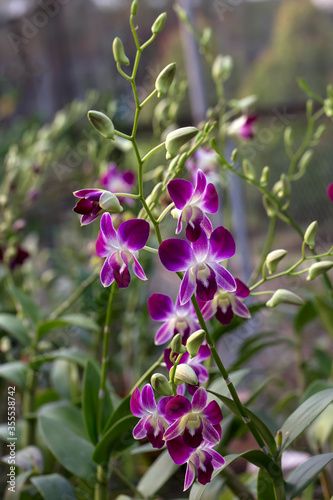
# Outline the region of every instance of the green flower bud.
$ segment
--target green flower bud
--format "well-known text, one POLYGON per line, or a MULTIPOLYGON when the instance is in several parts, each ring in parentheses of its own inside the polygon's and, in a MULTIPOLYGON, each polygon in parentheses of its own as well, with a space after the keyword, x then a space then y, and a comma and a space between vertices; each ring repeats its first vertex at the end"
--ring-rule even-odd
POLYGON ((153 34, 157 34, 161 32, 163 28, 166 21, 167 15, 167 13, 165 12, 161 14, 160 14, 152 25, 151 30, 153 34))
POLYGON ((158 92, 158 97, 160 97, 165 94, 168 90, 173 81, 175 75, 176 69, 176 63, 171 63, 162 70, 158 76, 155 83, 155 87, 158 92))
POLYGON ((151 380, 151 384, 154 390, 160 394, 164 396, 172 396, 173 394, 172 388, 169 382, 166 377, 162 374, 158 373, 156 373, 152 375, 151 380))
POLYGON ((190 22, 188 15, 185 9, 183 9, 177 2, 174 7, 174 9, 176 12, 180 20, 185 24, 190 22))
POLYGON ((314 135, 314 139, 317 141, 319 141, 324 133, 326 129, 326 126, 323 124, 321 124, 316 130, 314 135))
POLYGON ((288 290, 284 289, 278 289, 266 303, 267 308, 268 307, 275 307, 280 304, 283 303, 293 304, 297 305, 301 305, 304 303, 303 299, 294 293, 288 290))
POLYGON ((176 368, 174 381, 176 385, 180 385, 184 383, 187 383, 191 385, 197 385, 198 383, 198 378, 195 372, 189 365, 185 364, 181 364, 176 367, 176 368))
POLYGON ((281 174, 280 180, 275 183, 272 190, 275 195, 279 198, 281 199, 288 196, 290 193, 290 183, 285 174, 281 174))
POLYGON ((182 338, 181 334, 177 333, 173 338, 170 345, 172 352, 179 354, 187 352, 185 347, 182 343, 182 338))
POLYGON ((287 253, 287 251, 283 249, 279 249, 273 251, 268 254, 266 260, 266 264, 270 274, 274 273, 276 270, 280 261, 284 258, 287 253))
POLYGON ((299 162, 298 167, 300 171, 305 171, 308 166, 310 163, 313 155, 313 151, 311 150, 307 150, 302 156, 299 162))
POLYGON ((311 265, 309 269, 307 278, 305 279, 308 281, 313 280, 318 276, 326 272, 332 268, 333 266, 333 261, 320 261, 322 262, 317 262, 311 265))
POLYGON ((304 235, 304 242, 308 245, 310 249, 313 249, 315 245, 315 238, 318 226, 318 225, 317 221, 313 221, 308 227, 304 235))
POLYGON ((131 5, 131 15, 134 16, 137 14, 138 6, 138 2, 137 0, 133 0, 133 1, 131 5))
POLYGON ((256 173, 254 167, 250 161, 246 159, 244 159, 242 163, 243 171, 246 177, 251 180, 255 179, 256 175, 256 173))
POLYGON ((209 27, 205 27, 202 34, 200 41, 200 45, 203 47, 207 47, 211 44, 212 40, 212 29, 209 27))
POLYGON ((166 138, 165 145, 167 152, 166 159, 170 159, 175 157, 179 152, 180 148, 186 143, 196 136, 198 132, 197 128, 189 126, 190 127, 185 127, 177 129, 169 133, 166 138))
POLYGON ((268 182, 269 182, 270 174, 270 168, 267 166, 265 166, 262 171, 260 179, 259 183, 260 181, 261 186, 267 186, 268 182))
POLYGON ((220 53, 215 59, 212 68, 212 77, 216 83, 218 83, 226 81, 229 77, 232 71, 233 67, 233 61, 231 57, 232 56, 222 56, 220 53))
POLYGON ((284 141, 287 146, 291 147, 293 144, 292 132, 292 128, 291 126, 287 126, 284 132, 284 141))
POLYGON ((311 118, 313 111, 313 101, 312 99, 308 99, 306 103, 306 115, 308 119, 311 118))
POLYGON ((187 341, 186 346, 186 348, 191 358, 195 357, 197 355, 200 348, 205 338, 205 331, 202 329, 200 329, 191 334, 187 341))
POLYGON ((278 207, 274 201, 269 198, 265 196, 263 196, 263 204, 268 216, 271 217, 275 216, 278 212, 279 211, 278 207))
POLYGON ((238 155, 238 149, 234 149, 231 154, 231 155, 230 159, 233 164, 236 160, 238 155))
POLYGON ((95 129, 104 137, 110 139, 114 139, 114 126, 110 118, 103 113, 95 110, 90 110, 87 115, 90 122, 95 129))
POLYGON ((119 201, 117 197, 112 193, 108 191, 104 191, 106 192, 103 192, 99 199, 99 204, 101 208, 107 211, 109 211, 113 213, 119 213, 123 211, 123 207, 121 206, 119 201))
POLYGON ((113 42, 113 53, 115 61, 119 64, 129 65, 130 63, 129 59, 128 58, 125 53, 123 44, 119 37, 116 37, 113 42))

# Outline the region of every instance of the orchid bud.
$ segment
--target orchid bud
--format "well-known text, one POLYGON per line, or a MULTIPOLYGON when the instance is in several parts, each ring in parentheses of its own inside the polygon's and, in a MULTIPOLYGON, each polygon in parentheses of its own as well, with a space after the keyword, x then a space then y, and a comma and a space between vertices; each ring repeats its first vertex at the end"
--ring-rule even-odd
POLYGON ((242 163, 243 171, 246 177, 251 180, 255 179, 256 175, 256 173, 254 167, 250 161, 246 159, 244 159, 242 163))
POLYGON ((321 124, 316 130, 314 134, 314 139, 317 141, 319 141, 324 133, 326 129, 326 126, 323 124, 321 124))
POLYGON ((305 232, 304 237, 304 242, 308 245, 310 249, 313 249, 315 245, 315 238, 318 226, 318 222, 317 221, 313 221, 308 227, 305 232))
POLYGON ((308 281, 314 280, 316 277, 326 272, 332 268, 333 266, 333 261, 320 261, 322 262, 317 262, 311 265, 308 271, 308 275, 306 279, 308 281))
POLYGON ((284 289, 278 289, 266 303, 267 308, 268 307, 275 307, 280 304, 283 303, 293 304, 297 305, 301 305, 304 303, 303 299, 294 293, 288 290, 284 289))
POLYGON ((198 132, 198 128, 189 126, 190 127, 185 127, 177 129, 169 133, 166 138, 165 145, 167 152, 166 159, 170 159, 175 157, 179 152, 180 148, 186 143, 196 136, 198 132))
POLYGON ((215 60, 212 67, 212 76, 215 82, 218 83, 225 81, 228 79, 232 71, 233 67, 233 61, 231 57, 232 56, 222 56, 220 53, 215 59, 215 60))
POLYGON ((284 141, 287 146, 291 147, 293 144, 292 132, 292 128, 291 126, 287 126, 284 132, 284 141))
POLYGON ((281 448, 282 444, 282 442, 283 434, 281 430, 278 430, 277 433, 276 443, 278 448, 281 448))
POLYGON ((176 63, 171 63, 162 70, 158 76, 155 83, 155 87, 158 92, 157 94, 159 98, 160 97, 165 94, 166 94, 169 88, 173 81, 175 75, 176 69, 176 63))
POLYGON ((238 149, 234 149, 231 154, 231 155, 230 159, 233 164, 236 160, 238 155, 238 149))
POLYGON ((167 13, 165 12, 161 14, 160 14, 152 25, 151 30, 153 34, 157 34, 161 32, 163 28, 166 21, 167 15, 167 13))
POLYGON ((190 22, 188 15, 185 9, 183 9, 177 2, 174 7, 174 9, 176 12, 180 20, 185 24, 190 22))
POLYGON ((173 338, 170 345, 172 352, 179 354, 187 352, 185 347, 182 343, 182 338, 181 334, 177 333, 173 338))
POLYGON ((313 101, 312 99, 308 99, 306 102, 306 115, 308 119, 311 118, 313 111, 313 101))
POLYGON ((268 184, 270 176, 270 168, 267 166, 265 166, 262 171, 260 179, 260 185, 264 187, 268 184))
POLYGON ((138 1, 136 0, 134 0, 131 5, 131 15, 134 16, 137 14, 138 6, 138 1))
POLYGON ((203 47, 207 47, 211 44, 212 40, 212 29, 209 27, 205 27, 202 34, 200 41, 200 45, 203 47))
POLYGON ((299 162, 299 164, 298 166, 300 171, 305 171, 306 167, 307 168, 311 161, 313 155, 313 151, 311 150, 307 150, 302 156, 299 162))
POLYGON ((266 196, 263 196, 263 204, 268 216, 271 217, 276 216, 279 210, 278 207, 275 202, 266 196))
POLYGON ((202 329, 200 329, 191 334, 187 341, 186 346, 187 351, 190 355, 191 359, 197 355, 200 348, 205 338, 205 331, 202 329))
POLYGON ((279 199, 286 197, 290 194, 290 183, 288 179, 284 173, 282 173, 279 181, 277 181, 273 187, 273 192, 279 199))
POLYGON ((164 396, 172 396, 173 394, 172 388, 169 382, 166 377, 162 374, 158 373, 156 373, 152 375, 151 380, 151 384, 154 390, 160 394, 164 396))
POLYGON ((95 110, 90 110, 87 115, 90 122, 95 129, 104 137, 108 139, 114 139, 114 126, 110 118, 103 113, 95 110))
POLYGON ((119 201, 117 197, 112 193, 108 191, 104 191, 106 192, 103 192, 99 199, 99 204, 102 209, 114 213, 119 213, 123 211, 123 207, 121 206, 119 201))
POLYGON ((273 251, 268 254, 266 260, 266 264, 270 274, 274 273, 276 270, 280 261, 286 256, 287 252, 287 251, 283 249, 279 249, 273 251))
POLYGON ((189 365, 185 364, 181 364, 176 367, 174 381, 176 385, 180 385, 184 383, 187 383, 191 385, 197 385, 198 383, 198 378, 194 370, 189 365))
POLYGON ((128 58, 125 53, 123 44, 119 37, 116 37, 113 42, 113 53, 116 63, 120 64, 129 65, 130 62, 128 58))

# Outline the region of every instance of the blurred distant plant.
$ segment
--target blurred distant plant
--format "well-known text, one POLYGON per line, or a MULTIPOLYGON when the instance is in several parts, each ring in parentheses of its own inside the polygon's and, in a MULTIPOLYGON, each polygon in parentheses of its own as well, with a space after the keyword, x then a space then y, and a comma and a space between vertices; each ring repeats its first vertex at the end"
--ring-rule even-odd
MULTIPOLYGON (((307 129, 301 144, 296 144, 291 126, 285 129, 285 149, 290 161, 277 182, 271 183, 268 165, 258 174, 250 159, 244 158, 241 171, 237 165, 237 149, 227 158, 226 147, 229 134, 235 132, 238 141, 252 139, 254 116, 247 112, 256 98, 226 100, 224 86, 234 67, 229 56, 214 53, 209 30, 197 33, 180 7, 177 13, 200 42, 201 51, 211 66, 218 104, 207 111, 207 118, 196 127, 176 127, 177 105, 171 110, 176 68, 172 63, 161 71, 150 94, 140 101, 136 80, 141 55, 163 29, 167 14, 161 14, 151 27, 152 37, 140 44, 135 21, 139 2, 132 1, 130 24, 137 52, 130 73, 123 68, 132 64, 119 37, 114 40, 113 51, 118 71, 132 90, 135 108, 131 133, 119 131, 113 121, 112 110, 88 112, 89 121, 105 142, 91 143, 87 153, 97 169, 93 186, 80 185, 74 210, 81 215, 82 228, 96 243, 96 253, 90 250, 92 271, 58 307, 38 301, 21 286, 23 261, 29 258, 16 235, 24 226, 24 208, 42 187, 42 174, 63 156, 61 132, 75 120, 78 103, 56 117, 54 123, 37 131, 27 131, 20 148, 12 145, 6 157, 1 189, 2 219, 1 289, 4 299, 0 314, 1 378, 8 382, 8 407, 17 403, 17 412, 8 410, 8 422, 0 426, 0 437, 14 448, 15 464, 8 483, 20 498, 67 499, 152 498, 162 489, 161 497, 176 497, 180 497, 178 467, 187 463, 184 484, 191 500, 215 497, 265 500, 287 500, 298 497, 330 500, 333 490, 327 464, 332 460, 332 361, 327 347, 333 324, 333 288, 330 280, 333 248, 317 248, 317 221, 312 221, 304 232, 288 211, 294 184, 305 174, 315 147, 319 145, 325 127, 316 123, 324 115, 331 119, 331 87, 323 100, 301 79, 299 84, 309 97, 307 104, 307 129), (219 196, 216 186, 230 175, 236 175, 260 192, 270 225, 250 281, 244 284, 227 269, 236 249, 233 235, 223 226, 214 227, 211 216, 219 210, 219 196), (293 337, 269 330, 252 332, 244 340, 228 364, 215 345, 227 332, 235 337, 247 323, 282 303, 299 307, 292 320, 293 337), (286 393, 275 396, 276 387, 269 375, 254 388, 248 379, 253 370, 245 366, 256 354, 283 343, 296 354, 297 385, 291 389, 277 357, 273 375, 286 393), (138 134, 140 113, 156 96, 165 107, 165 113, 155 111, 156 130, 161 130, 162 138, 144 154, 138 134), (293 229, 299 241, 300 256, 282 267, 287 250, 273 247, 277 219, 293 229), (318 317, 324 330, 321 339, 317 339, 310 359, 303 359, 303 330, 318 317), (306 452, 303 462, 288 474, 283 461, 291 445, 306 431, 299 446, 306 452), (178 275, 179 290, 175 300, 166 294, 156 293, 156 280, 168 281, 165 269, 178 275), (127 154, 126 169, 108 162, 116 144, 127 154), (232 463, 241 457, 258 470, 237 475, 232 463), (235 452, 235 438, 249 435, 249 450, 235 452), (154 166, 153 160, 163 152, 167 155, 163 165, 154 166), (154 334, 156 346, 165 345, 165 350, 156 354, 151 347, 154 334), (162 323, 156 332, 147 319, 148 310, 152 320, 162 323), (186 235, 170 239, 168 230, 181 235, 183 221, 186 235), (63 333, 69 343, 58 342, 55 332, 63 333), (323 285, 304 286, 320 276, 323 285), (245 396, 237 390, 243 379, 247 390, 245 396), (269 296, 269 300, 251 302, 251 297, 269 296), (162 451, 157 455, 144 455, 153 448, 162 451), (254 401, 260 396, 259 409, 253 409, 254 401), (314 100, 321 106, 314 110, 314 100), (141 438, 149 442, 139 445, 141 438)), ((66 261, 66 247, 60 257, 63 275, 73 280, 72 260, 66 261)), ((83 276, 79 254, 74 262, 76 276, 83 276)), ((10 464, 12 449, 2 462, 10 464)), ((7 486, 5 500, 12 498, 7 486)))

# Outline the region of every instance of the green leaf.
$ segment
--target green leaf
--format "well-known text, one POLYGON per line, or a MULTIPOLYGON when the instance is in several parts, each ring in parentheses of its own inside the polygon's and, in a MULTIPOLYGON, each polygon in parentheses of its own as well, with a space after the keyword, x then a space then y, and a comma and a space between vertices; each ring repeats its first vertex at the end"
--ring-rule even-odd
POLYGON ((96 446, 92 459, 97 463, 100 464, 108 461, 110 454, 122 451, 134 443, 134 439, 132 433, 133 429, 138 422, 138 418, 132 415, 128 415, 115 422, 103 436, 96 446))
POLYGON ((312 301, 307 301, 301 307, 298 311, 294 319, 294 327, 296 331, 297 332, 301 332, 306 325, 315 319, 318 315, 318 313, 312 301))
POLYGON ((29 337, 26 329, 24 325, 21 320, 14 315, 7 313, 0 313, 0 330, 4 330, 8 334, 14 338, 20 343, 24 345, 29 345, 31 341, 29 337))
POLYGON ((93 445, 88 441, 79 436, 61 422, 55 419, 42 414, 39 420, 41 430, 46 443, 51 452, 66 470, 90 483, 96 482, 96 468, 91 459, 93 452, 93 445))
POLYGON ((58 500, 64 498, 67 500, 71 499, 76 500, 77 498, 74 490, 70 482, 58 473, 54 473, 47 475, 39 476, 35 476, 30 479, 31 483, 35 486, 41 495, 44 500, 58 500))
POLYGON ((15 492, 13 492, 9 491, 7 487, 4 495, 3 500, 21 500, 22 498, 22 490, 26 482, 31 475, 33 471, 24 471, 17 475, 15 479, 15 492))
POLYGON ((14 361, 0 365, 0 377, 4 378, 10 382, 12 382, 23 390, 25 386, 28 370, 28 366, 24 362, 18 361, 14 361))
POLYGON ((333 400, 333 389, 326 389, 315 394, 308 399, 290 415, 281 428, 282 434, 284 441, 282 446, 281 453, 316 419, 333 400))
POLYGON ((62 398, 70 400, 74 400, 78 394, 79 382, 79 376, 78 369, 77 365, 69 361, 58 359, 56 359, 52 366, 50 375, 52 387, 62 398))
POLYGON ((257 500, 271 500, 275 498, 274 485, 273 481, 271 477, 267 472, 262 469, 260 469, 258 474, 257 483, 257 500))
MULTIPOLYGON (((98 443, 98 431, 97 427, 98 419, 99 397, 100 380, 101 378, 100 373, 95 364, 90 361, 88 361, 84 375, 83 382, 82 402, 84 422, 90 439, 93 444, 98 443)), ((102 420, 102 428, 112 411, 112 402, 108 391, 106 389, 104 401, 102 420)))
POLYGON ((131 395, 129 395, 123 400, 122 400, 118 407, 116 409, 110 416, 105 425, 103 429, 103 434, 105 434, 108 429, 116 422, 126 416, 132 415, 130 408, 130 403, 131 395))
POLYGON ((158 491, 174 474, 180 466, 175 464, 171 458, 167 450, 164 450, 149 468, 138 483, 137 488, 140 491, 144 498, 147 498, 155 495, 158 491))
POLYGON ((323 299, 317 296, 316 298, 315 296, 315 302, 319 315, 319 317, 324 327, 331 336, 333 337, 333 308, 331 304, 325 299, 323 299))
POLYGON ((322 104, 324 103, 324 101, 321 96, 314 92, 307 82, 302 78, 298 78, 297 81, 300 88, 310 97, 322 104))
POLYGON ((323 380, 315 380, 309 385, 303 394, 300 401, 301 404, 305 401, 310 397, 315 394, 326 389, 333 388, 333 382, 331 382, 323 380))
MULTIPOLYGON (((276 453, 277 449, 275 438, 270 430, 262 420, 254 413, 248 409, 249 408, 244 407, 247 413, 257 428, 265 442, 266 442, 272 454, 276 453)), ((240 418, 242 417, 234 401, 228 398, 217 393, 212 392, 209 388, 207 391, 213 393, 217 397, 236 415, 240 418)))
MULTIPOLYGON (((195 482, 192 487, 190 491, 189 500, 200 500, 205 491, 208 486, 209 483, 205 485, 203 485, 197 482, 195 482)), ((214 470, 213 474, 212 475, 212 480, 225 468, 230 465, 230 463, 241 456, 242 455, 235 454, 231 454, 233 455, 228 455, 224 457, 225 461, 225 463, 222 468, 214 470)))
POLYGON ((35 302, 30 296, 21 290, 13 286, 9 287, 10 292, 13 297, 21 306, 25 316, 30 319, 31 319, 33 323, 37 323, 40 318, 40 313, 38 305, 35 302))
POLYGON ((65 427, 69 429, 72 432, 85 439, 88 439, 88 435, 85 427, 83 418, 81 410, 67 401, 62 400, 60 401, 54 402, 46 404, 38 410, 38 415, 53 419, 61 423, 65 427))
POLYGON ((100 330, 100 326, 93 320, 89 317, 82 314, 68 314, 53 320, 49 320, 42 323, 38 325, 37 335, 39 339, 43 337, 53 329, 68 326, 78 326, 84 329, 97 332, 100 330))
POLYGON ((299 495, 318 475, 324 468, 333 458, 333 453, 327 453, 325 454, 319 455, 312 457, 304 463, 299 466, 288 476, 286 484, 286 488, 287 492, 286 496, 286 500, 291 500, 299 495))
POLYGON ((63 348, 58 350, 52 351, 36 357, 32 359, 30 364, 32 368, 36 368, 47 362, 54 361, 52 360, 60 359, 72 362, 78 365, 83 368, 86 366, 87 361, 92 359, 90 355, 84 351, 76 348, 63 348))
MULTIPOLYGON (((219 377, 219 378, 215 380, 210 384, 209 389, 212 392, 216 392, 220 394, 221 395, 226 396, 230 394, 229 391, 228 387, 225 381, 222 377, 219 377)), ((250 369, 242 369, 235 371, 229 375, 232 382, 235 387, 237 387, 251 371, 250 369)))

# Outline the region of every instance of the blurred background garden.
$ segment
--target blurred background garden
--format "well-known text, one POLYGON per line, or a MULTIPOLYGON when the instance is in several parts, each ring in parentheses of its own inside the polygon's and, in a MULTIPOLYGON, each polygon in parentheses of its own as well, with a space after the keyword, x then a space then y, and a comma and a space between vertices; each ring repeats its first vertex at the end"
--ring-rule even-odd
MULTIPOLYGON (((89 276, 99 264, 94 249, 96 226, 80 228, 78 215, 71 211, 75 203, 73 190, 99 186, 99 181, 112 161, 122 170, 136 170, 135 157, 124 140, 107 141, 95 132, 87 120, 87 110, 94 109, 108 113, 118 130, 130 134, 135 108, 131 89, 117 71, 112 52, 113 38, 120 36, 130 60, 134 59, 136 50, 128 22, 130 0, 0 0, 0 258, 9 264, 15 285, 33 298, 47 316, 89 276), (9 198, 12 204, 10 214, 6 209, 9 198)), ((299 86, 298 79, 303 78, 318 96, 325 98, 328 84, 333 84, 333 0, 179 0, 199 34, 210 36, 206 28, 212 28, 210 46, 215 54, 231 55, 233 62, 232 74, 225 84, 225 98, 237 100, 254 95, 244 107, 246 113, 256 116, 254 136, 250 139, 229 135, 226 144, 228 155, 237 147, 239 168, 243 158, 249 159, 258 177, 266 165, 270 167, 271 183, 278 182, 290 161, 285 150, 285 129, 291 127, 294 144, 300 144, 307 131, 306 101, 308 97, 299 86)), ((206 109, 216 105, 215 89, 203 39, 200 46, 189 45, 189 34, 177 15, 172 0, 140 0, 136 19, 140 42, 149 38, 152 23, 163 9, 168 15, 166 25, 156 42, 143 53, 136 83, 142 100, 150 93, 161 70, 171 62, 177 62, 177 75, 174 88, 164 102, 151 100, 141 113, 138 139, 143 152, 155 146, 161 133, 174 119, 179 126, 196 125, 206 117, 206 109)), ((124 396, 156 355, 146 302, 149 293, 175 289, 175 283, 156 267, 144 295, 134 281, 129 292, 117 290, 115 302, 120 332, 115 350, 120 352, 110 378, 116 394, 124 396)), ((333 121, 324 115, 315 126, 323 127, 312 141, 306 161, 306 174, 293 184, 289 212, 304 231, 312 221, 318 220, 317 250, 320 254, 331 248, 333 206, 326 194, 327 187, 333 180, 333 121)), ((239 183, 221 171, 221 181, 217 187, 223 200, 214 221, 231 228, 238 247, 234 271, 246 282, 257 264, 269 226, 261 194, 248 183, 239 183)), ((295 357, 283 341, 258 362, 268 371, 277 358, 288 379, 278 381, 270 393, 261 400, 261 406, 272 405, 283 393, 286 413, 293 407, 293 398, 316 378, 327 378, 331 373, 332 339, 324 336, 322 323, 316 319, 304 333, 303 363, 309 366, 304 380, 296 381, 299 374, 293 365, 295 357)), ((45 339, 45 349, 75 346, 98 354, 100 338, 94 326, 103 324, 108 293, 95 281, 81 296, 71 312, 82 310, 95 321, 93 327, 55 332, 45 339)), ((76 403, 80 395, 75 385, 83 373, 72 362, 49 369, 46 363, 39 372, 41 390, 36 408, 60 398, 76 403)), ((235 335, 224 336, 220 347, 237 369, 235 353, 252 334, 268 328, 268 314, 263 313, 235 335)), ((297 260, 301 246, 292 229, 277 219, 273 248, 286 248, 290 262, 297 260)), ((144 179, 152 189, 168 166, 163 152, 147 162, 144 179)), ((5 266, 0 266, 1 311, 12 312, 23 297, 9 297, 5 291, 8 284, 5 266)), ((291 335, 294 312, 287 308, 281 317, 278 312, 269 317, 270 328, 291 335)), ((4 331, 0 331, 0 363, 18 359, 19 344, 9 343, 4 331)), ((125 465, 134 477, 137 473, 133 457, 125 465)), ((288 286, 293 291, 303 285, 296 277, 288 286)), ((143 254, 142 261, 147 272, 152 262, 143 254)), ((130 205, 126 207, 129 219, 137 206, 130 205)), ((249 366, 256 367, 254 346, 249 366)), ((174 227, 170 222, 169 237, 173 237, 174 227)), ((284 411, 281 401, 274 411, 284 411)), ((2 472, 0 490, 6 480, 2 472)), ((320 106, 315 99, 314 112, 320 106)), ((279 286, 287 287, 283 278, 279 286)))

